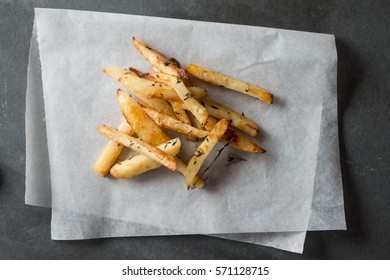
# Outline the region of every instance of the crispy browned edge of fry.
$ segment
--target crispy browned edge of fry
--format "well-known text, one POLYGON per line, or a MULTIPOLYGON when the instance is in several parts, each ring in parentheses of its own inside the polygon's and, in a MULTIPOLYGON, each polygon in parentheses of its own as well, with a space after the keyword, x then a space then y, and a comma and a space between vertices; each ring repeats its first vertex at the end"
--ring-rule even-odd
POLYGON ((177 171, 178 166, 174 158, 168 155, 157 148, 139 139, 120 132, 113 128, 106 125, 101 125, 98 129, 99 133, 104 136, 116 141, 127 147, 152 159, 163 165, 169 169, 173 171, 177 171))
POLYGON ((195 64, 190 64, 186 70, 190 75, 201 80, 209 83, 213 85, 224 87, 234 91, 242 93, 256 98, 265 102, 265 103, 272 104, 273 102, 273 95, 266 90, 254 85, 249 84, 240 80, 227 76, 211 70, 204 67, 199 66, 195 64), (242 90, 238 90, 225 85, 227 80, 233 80, 238 83, 247 85, 248 89, 242 90), (216 81, 212 81, 204 77, 204 74, 208 72, 212 75, 217 76, 219 81, 225 81, 225 83, 216 83, 216 81), (203 75, 199 74, 202 73, 203 75))
MULTIPOLYGON (((225 141, 223 142, 229 143, 229 146, 241 151, 253 153, 264 153, 267 151, 266 150, 247 138, 237 131, 231 127, 229 127, 226 132, 221 139, 225 141)), ((218 121, 218 119, 214 117, 210 116, 209 117, 205 125, 205 129, 211 131, 218 121)))
POLYGON ((143 57, 151 63, 151 64, 162 72, 165 73, 178 76, 187 86, 191 84, 188 76, 185 70, 177 65, 177 60, 170 60, 164 55, 158 51, 152 48, 148 44, 136 39, 133 35, 132 41, 135 48, 140 52, 143 57), (151 55, 154 56, 154 60, 150 58, 151 55))
MULTIPOLYGON (((93 167, 95 171, 103 176, 106 176, 109 172, 111 168, 120 154, 124 146, 113 140, 110 140, 105 147, 99 158, 96 162, 93 167)), ((131 135, 135 132, 127 122, 126 120, 122 120, 118 127, 118 131, 131 135)))

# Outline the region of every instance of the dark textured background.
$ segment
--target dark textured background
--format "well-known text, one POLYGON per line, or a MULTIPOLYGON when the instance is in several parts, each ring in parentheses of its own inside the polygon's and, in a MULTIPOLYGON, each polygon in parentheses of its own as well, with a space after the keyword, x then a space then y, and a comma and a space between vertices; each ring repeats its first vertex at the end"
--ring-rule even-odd
POLYGON ((390 65, 389 61, 390 31, 390 1, 342 0, 312 0, 296 1, 284 0, 240 1, 171 1, 0 1, 0 74, 0 259, 201 259, 390 259, 390 154, 389 150, 390 128, 389 110, 390 106, 390 65), (338 92, 341 159, 348 231, 310 232, 307 236, 304 254, 300 255, 260 246, 201 236, 187 236, 120 238, 83 241, 50 241, 50 209, 24 206, 25 154, 25 139, 24 126, 26 75, 29 46, 34 14, 33 7, 48 7, 112 12, 263 26, 335 34, 338 52, 338 92))

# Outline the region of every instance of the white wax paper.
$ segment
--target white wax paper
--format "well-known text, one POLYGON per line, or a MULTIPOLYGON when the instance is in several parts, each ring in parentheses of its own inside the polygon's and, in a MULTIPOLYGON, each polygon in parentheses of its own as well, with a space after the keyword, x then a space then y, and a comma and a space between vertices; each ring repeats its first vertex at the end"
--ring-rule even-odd
MULTIPOLYGON (((29 55, 28 76, 26 99, 26 204, 44 207, 51 207, 51 191, 49 157, 48 157, 43 96, 41 77, 41 68, 39 59, 38 46, 36 35, 35 23, 34 26, 29 55)), ((52 214, 52 239, 59 240, 91 239, 100 238, 134 236, 136 232, 141 232, 143 236, 147 231, 156 236, 160 231, 156 228, 146 230, 144 225, 118 220, 90 215, 85 215, 53 209, 52 214)), ((297 253, 302 253, 305 237, 305 232, 287 232, 283 233, 258 233, 219 235, 215 235, 218 237, 272 247, 297 253)), ((167 231, 162 234, 168 235, 167 231)))
POLYGON ((335 52, 329 54, 328 49, 334 47, 334 37, 327 35, 317 35, 261 28, 196 22, 191 22, 123 15, 54 10, 42 13, 37 9, 36 16, 42 73, 52 190, 52 206, 56 208, 141 223, 182 233, 225 233, 248 232, 305 231, 310 217, 323 97, 326 91, 331 90, 329 79, 334 73, 328 62, 336 59, 335 52), (276 102, 273 107, 249 97, 215 88, 210 91, 210 97, 244 112, 262 126, 262 144, 269 152, 263 155, 245 154, 247 161, 230 167, 225 167, 225 161, 217 161, 209 175, 208 187, 200 191, 185 191, 183 178, 163 168, 153 171, 129 181, 103 178, 94 173, 91 167, 107 141, 96 133, 96 126, 102 123, 116 125, 121 117, 115 97, 116 82, 101 73, 101 69, 109 65, 132 65, 145 70, 145 62, 131 45, 129 34, 135 35, 170 56, 179 58, 184 65, 194 62, 263 87, 274 93, 276 102), (167 39, 168 34, 175 34, 175 38, 167 39))
MULTIPOLYGON (((336 128, 336 133, 337 131, 337 126, 336 128)), ((99 15, 101 15, 100 13, 99 15)), ((334 47, 334 46, 333 45, 333 47, 334 47)), ((337 136, 337 135, 336 134, 336 136, 337 136)), ((49 138, 50 138, 50 137, 49 136, 49 138)), ((336 138, 337 140, 337 137, 336 138)), ((338 156, 338 153, 337 154, 338 156)), ((337 167, 336 168, 337 170, 337 167)))

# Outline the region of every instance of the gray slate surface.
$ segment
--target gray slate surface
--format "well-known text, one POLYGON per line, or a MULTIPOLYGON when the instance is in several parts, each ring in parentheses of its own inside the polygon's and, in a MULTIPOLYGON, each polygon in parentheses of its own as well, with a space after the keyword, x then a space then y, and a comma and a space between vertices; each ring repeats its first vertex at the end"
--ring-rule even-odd
POLYGON ((138 1, 0 1, 0 55, 1 59, 0 74, 0 259, 309 259, 390 259, 390 214, 388 207, 390 200, 390 153, 389 149, 390 129, 390 85, 389 72, 390 68, 388 47, 390 43, 390 1, 378 1, 349 0, 342 1, 310 0, 298 1, 276 0, 246 1, 138 1), (313 32, 331 33, 336 36, 339 63, 338 68, 338 91, 341 158, 348 230, 344 232, 308 232, 304 255, 299 255, 254 245, 202 236, 188 236, 121 238, 83 241, 70 241, 62 242, 50 240, 50 209, 24 206, 25 152, 24 115, 28 54, 33 18, 33 7, 64 8, 135 14, 272 27, 313 32))

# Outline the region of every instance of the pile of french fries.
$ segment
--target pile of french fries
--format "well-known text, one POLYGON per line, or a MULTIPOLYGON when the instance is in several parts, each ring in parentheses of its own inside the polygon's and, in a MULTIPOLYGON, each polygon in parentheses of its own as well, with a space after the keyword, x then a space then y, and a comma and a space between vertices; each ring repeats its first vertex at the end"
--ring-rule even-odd
POLYGON ((252 96, 269 104, 273 102, 273 95, 265 90, 253 85, 231 78, 194 64, 184 70, 176 59, 169 59, 165 56, 145 43, 133 37, 132 41, 134 46, 139 52, 152 66, 153 73, 143 73, 133 68, 108 67, 103 71, 116 80, 141 102, 136 101, 132 96, 120 89, 117 90, 117 100, 124 118, 116 129, 106 125, 101 125, 98 129, 100 134, 110 139, 99 159, 94 166, 94 170, 105 177, 108 173, 117 178, 132 178, 151 170, 164 166, 173 171, 177 171, 185 177, 187 189, 204 187, 204 182, 198 174, 205 160, 217 143, 221 140, 234 149, 252 153, 262 153, 266 151, 238 131, 255 138, 259 132, 259 126, 254 121, 226 106, 214 101, 207 99, 207 90, 193 85, 189 77, 190 76, 214 85, 252 96), (181 143, 180 137, 172 139, 162 129, 172 130, 184 135, 188 141, 203 140, 194 153, 188 164, 179 158, 181 143), (116 162, 124 146, 139 154, 127 160, 116 162))

